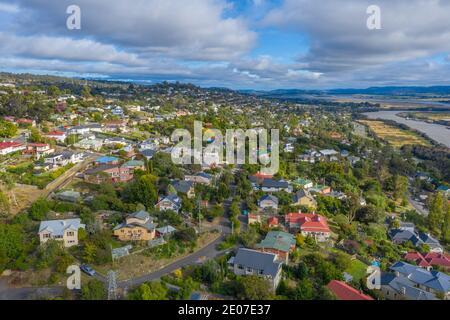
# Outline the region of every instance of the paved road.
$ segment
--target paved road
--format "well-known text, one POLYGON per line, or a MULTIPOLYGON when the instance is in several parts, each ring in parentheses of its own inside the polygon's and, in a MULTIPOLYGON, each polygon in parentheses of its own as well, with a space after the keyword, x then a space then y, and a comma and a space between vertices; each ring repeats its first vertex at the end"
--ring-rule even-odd
POLYGON ((5 280, 0 279, 0 300, 30 300, 42 298, 47 297, 55 297, 61 295, 64 289, 63 287, 54 287, 32 288, 10 288, 7 284, 5 280))

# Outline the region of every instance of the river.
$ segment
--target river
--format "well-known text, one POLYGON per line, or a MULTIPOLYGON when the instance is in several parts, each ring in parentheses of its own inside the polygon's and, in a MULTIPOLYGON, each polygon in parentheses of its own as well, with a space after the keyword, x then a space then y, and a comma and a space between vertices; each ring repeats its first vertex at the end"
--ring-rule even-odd
POLYGON ((427 135, 429 138, 450 148, 450 130, 446 126, 437 124, 428 123, 423 121, 413 120, 408 120, 397 115, 402 112, 407 112, 407 110, 403 110, 401 111, 385 111, 371 112, 363 113, 370 119, 375 119, 390 120, 394 121, 398 123, 404 124, 411 128, 423 133, 427 135))

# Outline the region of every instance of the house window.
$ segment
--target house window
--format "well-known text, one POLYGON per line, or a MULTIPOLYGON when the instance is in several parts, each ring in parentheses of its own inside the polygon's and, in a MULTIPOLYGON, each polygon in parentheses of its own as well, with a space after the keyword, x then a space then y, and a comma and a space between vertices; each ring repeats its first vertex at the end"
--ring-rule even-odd
POLYGON ((247 268, 247 272, 252 273, 253 271, 253 269, 251 268, 247 268))
POLYGON ((67 232, 67 236, 72 237, 74 236, 74 232, 67 232))
POLYGON ((240 265, 236 266, 239 268, 237 269, 243 270, 244 269, 243 265, 238 264, 240 265))

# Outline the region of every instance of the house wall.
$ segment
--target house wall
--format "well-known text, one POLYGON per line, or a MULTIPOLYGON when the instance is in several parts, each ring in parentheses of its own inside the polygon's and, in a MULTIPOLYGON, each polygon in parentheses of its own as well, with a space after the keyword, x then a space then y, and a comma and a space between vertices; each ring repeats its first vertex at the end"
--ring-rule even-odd
POLYGON ((119 240, 124 241, 147 241, 152 240, 154 239, 156 235, 156 231, 154 230, 150 231, 142 227, 128 228, 130 227, 125 227, 114 231, 114 234, 119 240))
POLYGON ((44 244, 48 242, 50 240, 54 240, 63 242, 65 248, 66 247, 67 248, 78 245, 78 231, 66 231, 63 237, 59 238, 55 238, 51 233, 45 232, 39 234, 40 242, 40 244, 44 244))
POLYGON ((306 231, 302 230, 301 232, 303 236, 307 237, 308 236, 315 238, 317 242, 323 242, 327 241, 330 237, 330 233, 320 232, 306 231))

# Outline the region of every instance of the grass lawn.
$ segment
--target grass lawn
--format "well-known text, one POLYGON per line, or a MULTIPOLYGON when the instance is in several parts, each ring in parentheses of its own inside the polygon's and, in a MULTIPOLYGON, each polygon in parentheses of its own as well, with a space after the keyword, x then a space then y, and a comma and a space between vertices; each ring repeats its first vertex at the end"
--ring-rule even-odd
POLYGON ((356 259, 352 261, 351 266, 345 271, 348 273, 353 276, 354 280, 357 281, 358 281, 366 276, 367 268, 368 266, 364 263, 357 259, 356 259))

